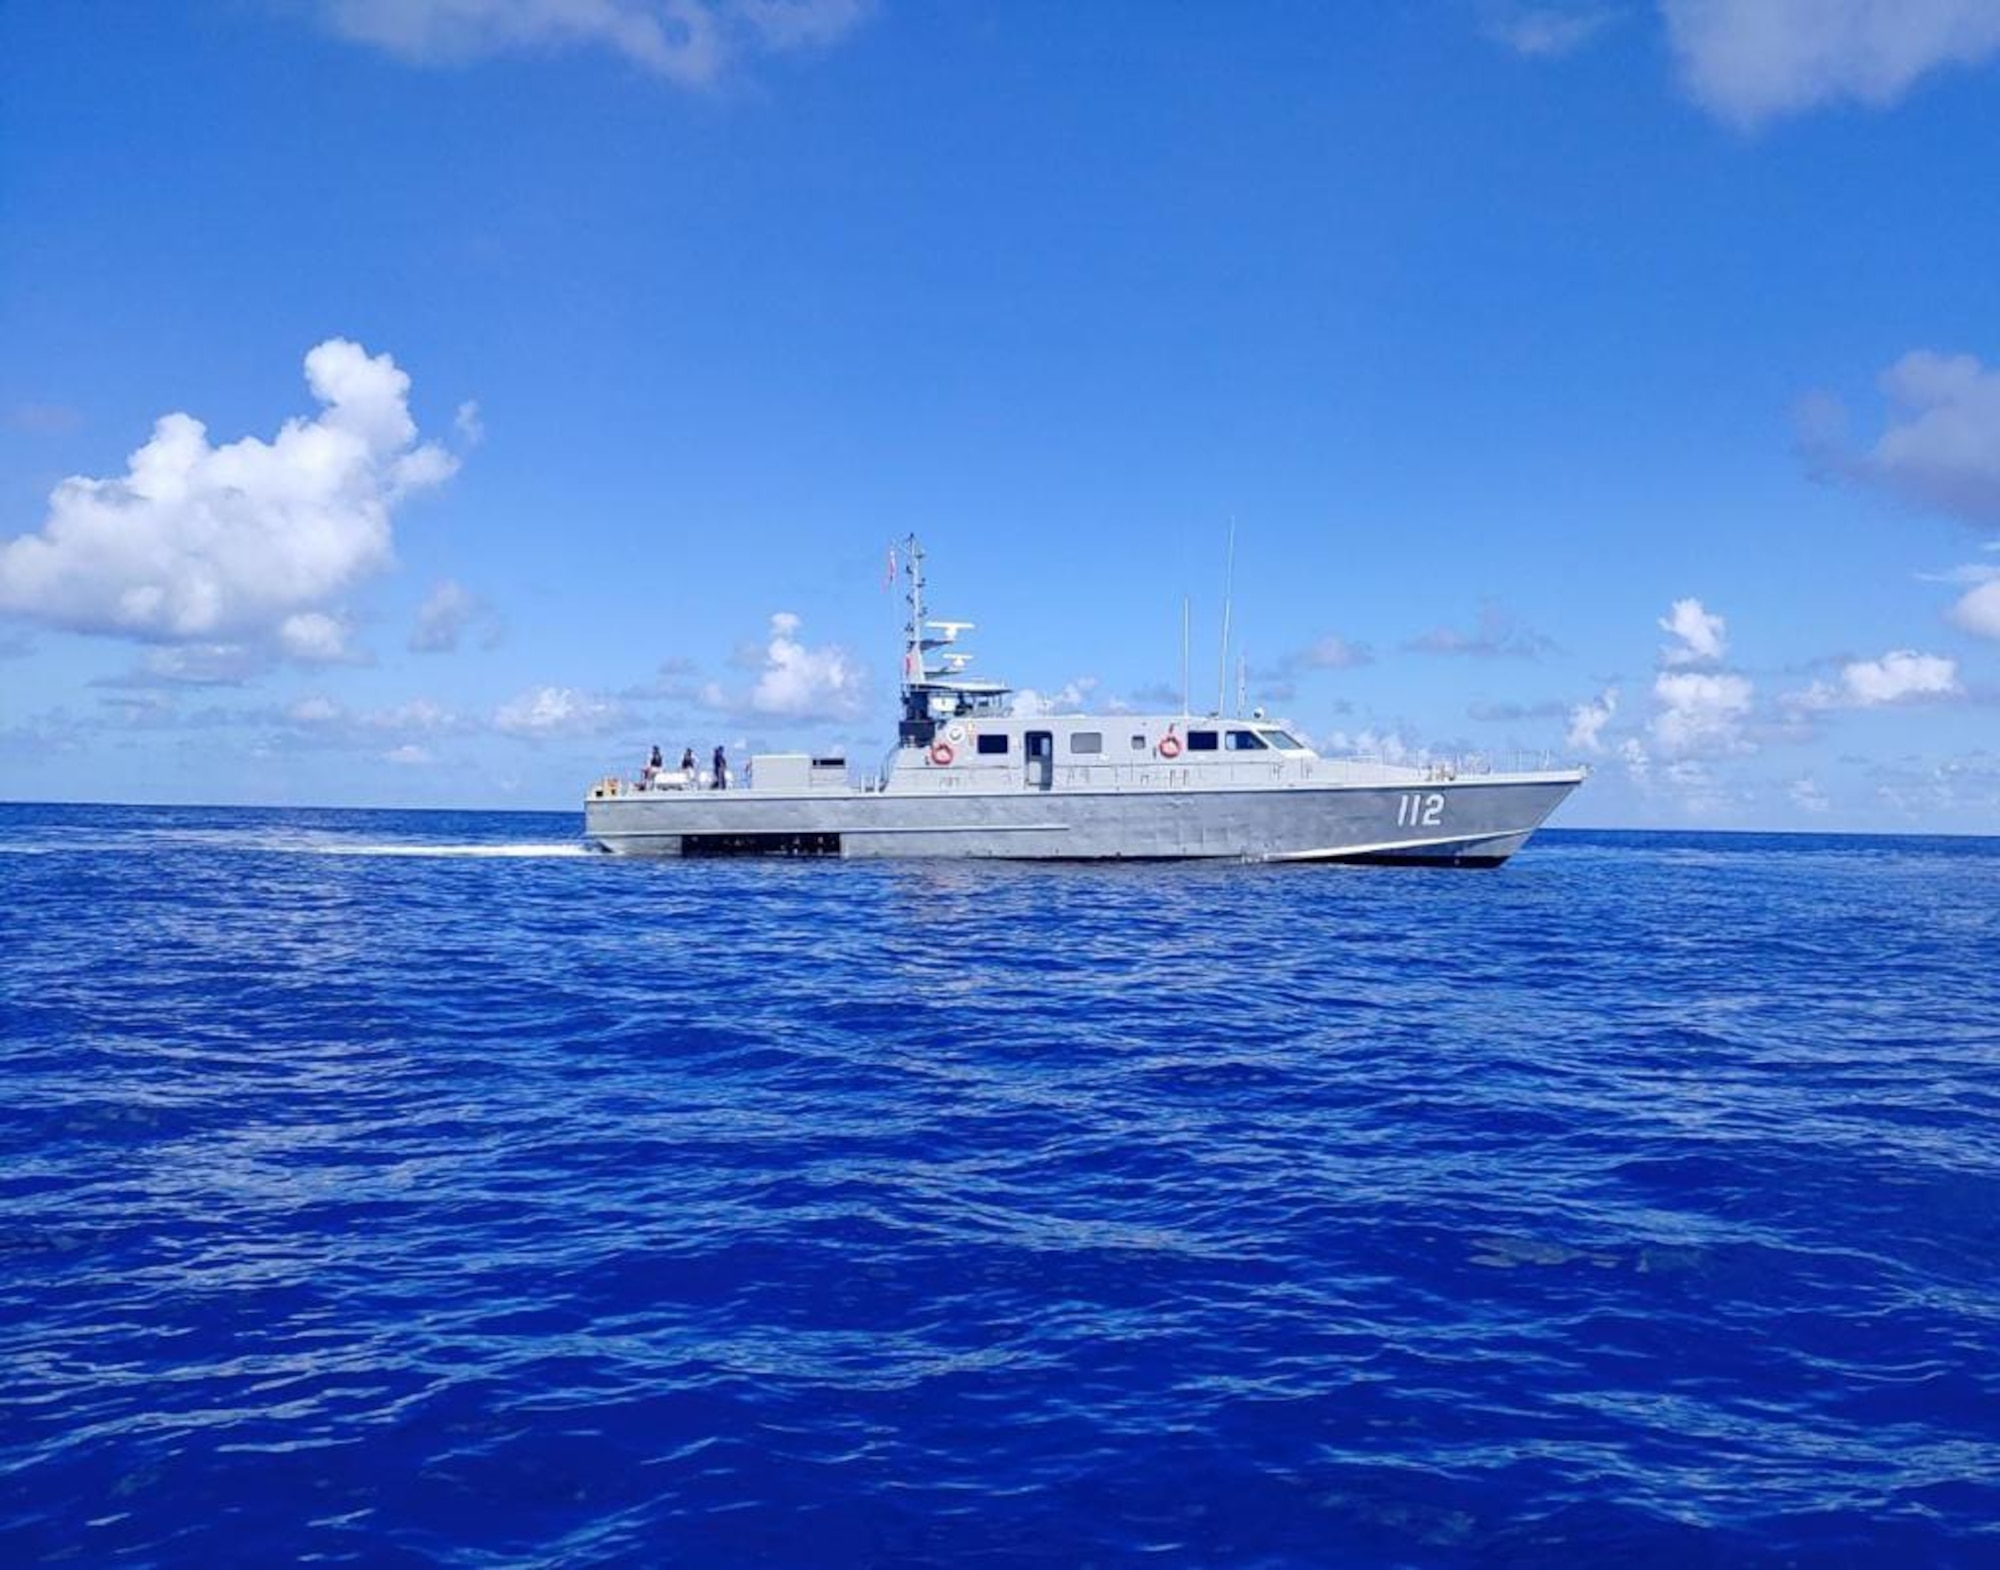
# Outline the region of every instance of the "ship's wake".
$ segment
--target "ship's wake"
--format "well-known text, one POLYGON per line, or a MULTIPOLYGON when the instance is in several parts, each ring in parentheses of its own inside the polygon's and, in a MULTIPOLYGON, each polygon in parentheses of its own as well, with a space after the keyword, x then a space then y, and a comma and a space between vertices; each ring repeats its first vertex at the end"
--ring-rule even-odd
POLYGON ((303 853, 342 856, 472 859, 551 859, 596 856, 604 853, 582 842, 559 843, 471 844, 351 843, 264 847, 274 849, 293 849, 303 853))

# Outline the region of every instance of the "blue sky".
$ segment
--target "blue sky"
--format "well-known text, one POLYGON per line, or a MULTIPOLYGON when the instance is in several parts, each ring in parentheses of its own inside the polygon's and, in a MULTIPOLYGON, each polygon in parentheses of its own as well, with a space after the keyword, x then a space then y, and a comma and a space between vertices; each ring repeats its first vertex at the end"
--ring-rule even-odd
POLYGON ((1043 702, 1157 706, 1179 686, 1181 597, 1193 596, 1198 702, 1214 702, 1224 540, 1237 525, 1234 627, 1253 696, 1325 747, 1411 755, 1550 753, 1596 767, 1562 822, 2000 833, 2000 0, 1640 0, 1192 6, 979 0, 139 0, 0 8, 0 787, 10 798, 559 807, 650 745, 839 748, 872 760, 891 742, 900 608, 880 587, 888 540, 924 535, 940 610, 978 620, 979 666, 1043 702))

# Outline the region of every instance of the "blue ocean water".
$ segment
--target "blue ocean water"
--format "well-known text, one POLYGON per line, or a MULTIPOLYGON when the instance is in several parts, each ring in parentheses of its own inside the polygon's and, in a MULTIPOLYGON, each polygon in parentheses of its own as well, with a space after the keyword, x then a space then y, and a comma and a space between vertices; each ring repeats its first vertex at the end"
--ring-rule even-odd
POLYGON ((0 1561, 89 1563, 1462 1564, 2000 1564, 2000 841, 1547 833, 1498 874, 1389 869, 645 863, 582 854, 576 816, 287 812, 0 806, 0 1561))

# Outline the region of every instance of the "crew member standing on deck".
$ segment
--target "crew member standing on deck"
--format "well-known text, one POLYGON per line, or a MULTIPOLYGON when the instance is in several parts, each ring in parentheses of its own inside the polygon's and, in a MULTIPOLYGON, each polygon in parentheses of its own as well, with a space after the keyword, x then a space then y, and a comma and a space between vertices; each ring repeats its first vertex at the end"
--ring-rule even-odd
POLYGON ((714 750, 712 764, 712 774, 713 788, 717 790, 728 789, 728 767, 723 744, 718 744, 714 750))

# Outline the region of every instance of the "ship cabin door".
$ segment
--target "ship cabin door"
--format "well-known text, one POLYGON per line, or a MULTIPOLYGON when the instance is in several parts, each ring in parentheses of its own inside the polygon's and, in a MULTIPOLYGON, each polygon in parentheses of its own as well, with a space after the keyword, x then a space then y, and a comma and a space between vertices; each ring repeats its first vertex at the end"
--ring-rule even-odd
POLYGON ((1025 733, 1024 741, 1025 771, 1025 784, 1032 789, 1049 790, 1054 783, 1055 765, 1055 752, 1053 732, 1030 730, 1025 733))

